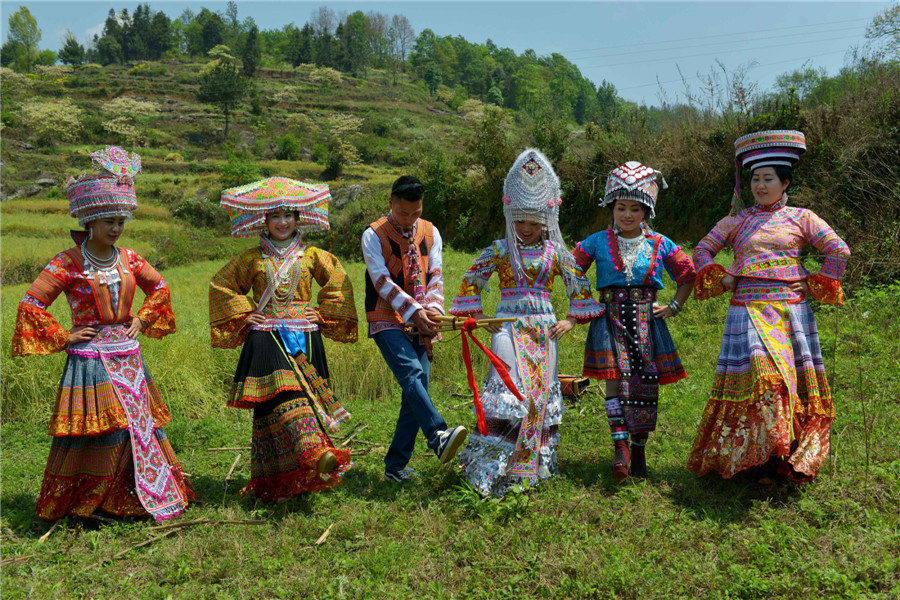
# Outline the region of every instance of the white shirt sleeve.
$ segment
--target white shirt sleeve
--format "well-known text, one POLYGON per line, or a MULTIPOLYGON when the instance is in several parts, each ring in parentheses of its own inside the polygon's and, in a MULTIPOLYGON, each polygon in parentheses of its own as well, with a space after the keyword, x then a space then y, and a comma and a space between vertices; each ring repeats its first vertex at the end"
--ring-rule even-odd
POLYGON ((426 289, 425 300, 425 307, 439 310, 442 314, 446 313, 444 306, 444 283, 442 269, 442 239, 437 228, 433 226, 433 242, 429 254, 428 275, 431 277, 426 289))
POLYGON ((404 322, 410 323, 413 313, 423 308, 415 299, 394 283, 386 266, 385 260, 383 255, 381 242, 374 230, 369 226, 362 235, 362 247, 364 258, 368 272, 377 293, 390 304, 393 309, 399 313, 404 322))

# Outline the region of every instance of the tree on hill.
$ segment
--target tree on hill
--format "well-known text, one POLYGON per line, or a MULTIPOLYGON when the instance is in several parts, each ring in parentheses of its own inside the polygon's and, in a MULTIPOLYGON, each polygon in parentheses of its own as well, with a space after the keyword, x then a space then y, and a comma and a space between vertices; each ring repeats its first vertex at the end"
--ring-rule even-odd
POLYGON ((167 15, 161 11, 157 11, 153 15, 150 21, 147 39, 147 48, 148 58, 152 60, 159 60, 173 47, 174 43, 171 21, 167 15))
POLYGON ((243 72, 246 77, 253 77, 261 58, 258 36, 258 29, 256 25, 253 25, 248 32, 241 55, 243 66, 243 72))
POLYGON ((433 96, 442 82, 442 74, 440 66, 435 62, 430 62, 425 68, 423 78, 432 96, 433 96))
POLYGON ((209 55, 213 60, 202 68, 200 75, 200 89, 197 95, 199 101, 215 105, 221 109, 225 118, 224 139, 227 139, 231 113, 238 107, 249 90, 250 84, 249 80, 240 73, 237 66, 237 59, 230 54, 230 49, 223 45, 219 45, 210 50, 209 55))
POLYGON ((11 63, 23 71, 29 71, 38 57, 38 45, 42 36, 41 31, 36 21, 26 6, 20 6, 18 11, 14 12, 8 19, 8 43, 3 45, 4 54, 8 52, 13 54, 11 63))
POLYGON ((76 67, 84 63, 85 55, 85 50, 71 31, 67 29, 63 47, 58 54, 60 62, 76 67))
POLYGON ((900 4, 894 4, 877 15, 867 27, 866 38, 877 40, 883 40, 887 51, 894 59, 900 58, 900 4))

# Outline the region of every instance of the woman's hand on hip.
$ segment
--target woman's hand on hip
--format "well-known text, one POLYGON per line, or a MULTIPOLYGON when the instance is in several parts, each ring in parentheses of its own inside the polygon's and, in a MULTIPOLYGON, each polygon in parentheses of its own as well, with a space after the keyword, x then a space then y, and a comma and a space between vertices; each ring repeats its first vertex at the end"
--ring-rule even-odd
POLYGON ((72 328, 69 334, 68 345, 74 345, 89 342, 97 333, 97 329, 92 326, 80 326, 72 328))

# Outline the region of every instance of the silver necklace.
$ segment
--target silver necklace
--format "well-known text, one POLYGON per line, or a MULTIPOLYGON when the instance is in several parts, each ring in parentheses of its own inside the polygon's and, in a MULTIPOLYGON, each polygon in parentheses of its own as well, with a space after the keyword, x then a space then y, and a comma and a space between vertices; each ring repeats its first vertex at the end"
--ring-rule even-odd
POLYGON ((87 279, 96 279, 100 285, 111 285, 120 283, 120 279, 117 266, 118 265, 119 253, 118 248, 112 245, 112 255, 107 259, 100 259, 89 251, 85 240, 80 246, 84 260, 84 264, 85 268, 83 274, 87 279))
POLYGON ((289 308, 294 299, 302 271, 302 267, 299 258, 295 260, 289 272, 284 274, 276 281, 275 264, 274 259, 265 259, 265 269, 268 283, 271 287, 273 291, 271 296, 274 307, 278 313, 283 313, 289 308))
POLYGON ((630 284, 635 278, 633 270, 639 258, 642 256, 649 261, 652 256, 651 246, 642 232, 637 238, 625 238, 617 236, 619 252, 624 267, 626 282, 630 284))

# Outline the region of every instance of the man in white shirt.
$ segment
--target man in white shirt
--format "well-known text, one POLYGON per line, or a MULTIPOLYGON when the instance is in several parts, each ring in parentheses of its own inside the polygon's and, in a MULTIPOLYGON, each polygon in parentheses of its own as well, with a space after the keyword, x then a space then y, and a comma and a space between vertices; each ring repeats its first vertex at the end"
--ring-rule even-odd
POLYGON ((369 225, 362 237, 362 248, 367 268, 365 305, 369 331, 402 389, 401 408, 392 442, 385 458, 385 479, 405 483, 417 474, 407 466, 412 455, 418 430, 422 430, 429 445, 443 464, 452 460, 468 435, 467 428, 460 426, 450 429, 435 408, 428 393, 432 339, 435 335, 433 316, 443 314, 442 242, 438 230, 429 222, 421 218, 425 186, 416 178, 404 175, 395 181, 392 187, 389 214, 369 225))

